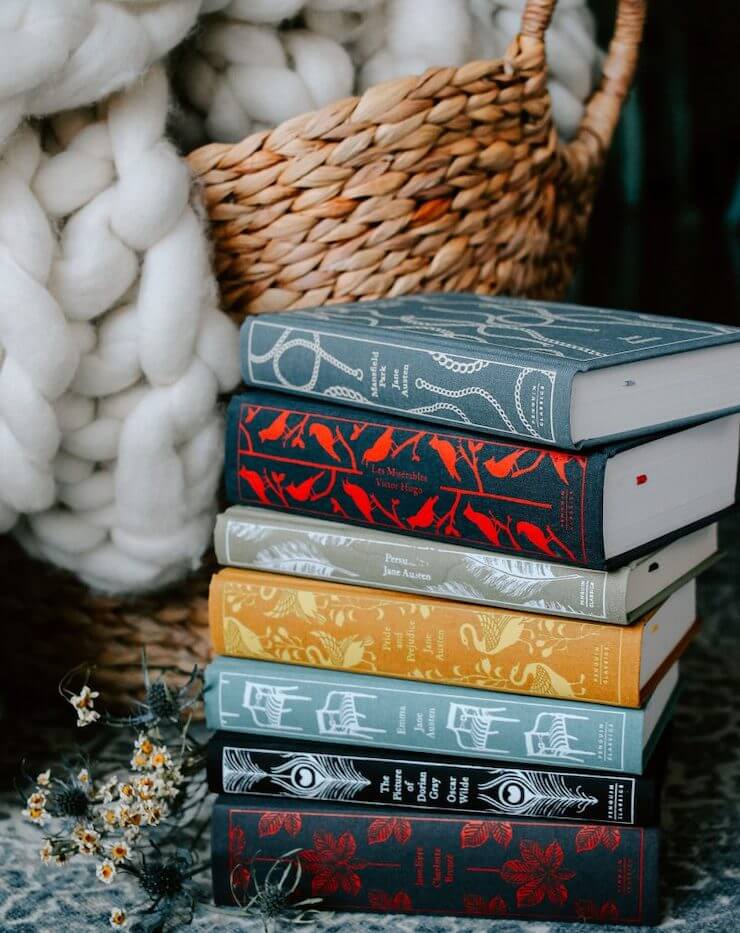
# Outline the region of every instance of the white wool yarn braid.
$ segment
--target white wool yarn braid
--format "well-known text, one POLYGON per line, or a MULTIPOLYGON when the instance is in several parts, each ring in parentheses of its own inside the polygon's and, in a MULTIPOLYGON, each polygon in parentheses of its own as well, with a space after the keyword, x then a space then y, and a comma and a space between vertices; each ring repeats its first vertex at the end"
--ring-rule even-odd
MULTIPOLYGON (((185 164, 164 137, 169 87, 162 67, 156 66, 131 88, 111 98, 95 115, 84 111, 68 112, 51 121, 54 138, 48 155, 38 158, 38 140, 26 129, 16 144, 36 153, 36 168, 29 180, 39 225, 47 217, 59 232, 48 273, 45 266, 38 272, 64 316, 74 344, 68 354, 80 354, 68 389, 53 404, 62 443, 53 463, 57 505, 27 517, 18 532, 28 549, 76 572, 89 584, 110 591, 134 591, 165 583, 197 563, 210 538, 224 441, 216 396, 238 382, 238 342, 236 328, 218 308, 205 235, 190 198, 190 178, 185 164)), ((45 341, 27 347, 30 358, 44 352, 45 341)))
MULTIPOLYGON (((501 58, 519 29, 524 0, 307 0, 233 0, 220 15, 203 21, 197 47, 183 59, 179 77, 187 102, 204 117, 204 136, 215 141, 236 142, 255 130, 272 127, 283 120, 389 79, 422 72, 430 66, 459 65, 475 58, 501 58), (299 13, 305 30, 277 28, 289 17, 293 28, 299 13), (352 74, 348 68, 342 49, 351 56, 352 74)), ((585 0, 560 0, 547 37, 553 117, 562 137, 569 140, 575 134, 594 83, 600 57, 594 36, 594 25, 585 0)))
POLYGON ((41 150, 36 134, 29 129, 18 134, 0 156, 0 533, 12 528, 20 512, 33 512, 52 506, 56 493, 52 465, 61 437, 55 404, 74 377, 80 353, 70 325, 52 287, 56 243, 53 226, 31 185, 41 161, 41 150))
MULTIPOLYGON (((1 0, 0 5, 0 146, 27 116, 41 116, 92 103, 127 85, 178 44, 192 28, 201 10, 201 0, 1 0)), ((225 0, 205 0, 209 11, 222 7, 225 0)))
MULTIPOLYGON (((73 333, 74 325, 63 313, 57 288, 54 258, 55 239, 51 224, 31 184, 42 154, 36 136, 28 130, 14 135, 26 117, 46 115, 92 103, 135 81, 148 67, 177 45, 193 26, 200 11, 211 12, 224 6, 227 0, 0 0, 0 532, 9 530, 19 514, 48 508, 55 499, 55 484, 51 464, 61 436, 55 403, 75 375, 79 352, 73 333)), ((87 183, 94 187, 105 167, 97 157, 85 157, 82 173, 91 173, 87 183)))
POLYGON ((282 13, 296 5, 285 0, 274 4, 258 3, 253 0, 235 0, 224 11, 233 17, 248 13, 255 18, 253 22, 217 17, 204 24, 193 49, 184 56, 178 74, 186 99, 204 118, 207 139, 237 141, 257 130, 274 126, 300 113, 313 110, 352 93, 354 81, 354 69, 348 52, 334 39, 306 30, 278 30, 271 24, 282 19, 282 13), (275 19, 267 20, 270 13, 275 19))

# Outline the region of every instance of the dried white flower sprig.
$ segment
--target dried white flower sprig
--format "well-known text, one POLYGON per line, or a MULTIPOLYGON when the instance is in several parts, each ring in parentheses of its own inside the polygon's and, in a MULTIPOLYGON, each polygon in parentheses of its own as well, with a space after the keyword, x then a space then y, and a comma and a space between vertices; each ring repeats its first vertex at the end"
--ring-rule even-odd
POLYGON ((82 676, 83 684, 74 690, 71 685, 81 671, 72 672, 60 685, 60 694, 75 710, 77 727, 98 726, 131 730, 131 743, 118 753, 114 769, 109 763, 80 756, 74 764, 46 770, 29 780, 23 815, 44 830, 44 840, 38 854, 43 863, 62 867, 75 858, 88 858, 99 882, 114 889, 122 876, 134 877, 144 895, 132 914, 119 905, 111 907, 108 919, 111 927, 155 932, 190 922, 198 899, 191 879, 209 865, 197 862, 191 853, 209 821, 205 805, 209 796, 204 776, 205 747, 191 735, 190 720, 194 706, 202 699, 203 676, 196 667, 182 685, 174 687, 164 675, 152 680, 144 655, 142 662, 145 696, 128 717, 119 718, 95 707, 100 694, 88 683, 89 671, 82 676))
POLYGON ((45 834, 38 854, 43 863, 61 868, 74 859, 87 861, 99 883, 115 891, 119 903, 126 891, 119 884, 122 877, 134 878, 140 894, 131 910, 117 903, 112 904, 106 919, 113 929, 128 929, 133 933, 163 933, 189 925, 198 906, 232 917, 246 914, 260 919, 265 930, 275 930, 283 921, 290 926, 310 920, 314 899, 293 903, 300 878, 300 865, 289 852, 281 863, 283 870, 279 878, 273 870, 260 882, 254 871, 246 867, 254 892, 244 899, 238 897, 239 911, 211 907, 210 892, 198 889, 193 878, 211 866, 207 859, 198 859, 202 838, 210 823, 210 797, 205 776, 205 746, 190 733, 191 715, 203 696, 203 672, 196 667, 179 686, 164 675, 151 679, 145 655, 141 656, 144 697, 126 717, 117 717, 95 707, 100 694, 89 685, 90 671, 75 670, 61 682, 59 692, 75 711, 77 726, 129 730, 131 742, 97 743, 102 752, 76 756, 75 761, 39 772, 35 778, 27 774, 23 814, 45 834), (75 680, 83 682, 73 690, 75 680))

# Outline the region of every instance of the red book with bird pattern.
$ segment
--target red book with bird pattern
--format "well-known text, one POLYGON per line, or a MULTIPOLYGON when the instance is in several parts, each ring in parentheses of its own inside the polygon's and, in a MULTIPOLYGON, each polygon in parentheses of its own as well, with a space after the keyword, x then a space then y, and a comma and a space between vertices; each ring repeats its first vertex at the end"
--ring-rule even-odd
MULTIPOLYGON (((228 414, 225 479, 228 502, 286 511, 496 551, 527 558, 538 558, 597 569, 621 565, 631 558, 688 531, 688 527, 651 540, 622 554, 605 556, 603 520, 606 465, 610 457, 637 445, 633 442, 582 453, 507 441, 468 431, 456 431, 396 417, 256 390, 232 399, 228 414)), ((709 523, 712 515, 690 525, 691 529, 709 523)))

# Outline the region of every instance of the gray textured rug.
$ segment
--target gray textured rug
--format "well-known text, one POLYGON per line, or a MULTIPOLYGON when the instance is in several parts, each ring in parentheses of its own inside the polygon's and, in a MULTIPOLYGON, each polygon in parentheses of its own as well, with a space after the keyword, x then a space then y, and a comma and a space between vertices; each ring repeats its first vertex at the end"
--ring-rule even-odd
MULTIPOLYGON (((700 603, 704 626, 683 665, 683 692, 676 715, 674 740, 664 800, 663 825, 663 921, 659 929, 684 930, 688 933, 736 933, 740 928, 740 519, 724 523, 723 542, 729 557, 700 580, 700 603)), ((110 906, 131 904, 124 886, 111 890, 96 882, 83 865, 60 869, 43 867, 38 860, 39 837, 34 828, 22 822, 15 801, 6 796, 0 803, 0 930, 18 933, 64 933, 108 928, 110 906)), ((481 933, 582 933, 588 925, 395 917, 350 916, 328 914, 312 929, 350 933, 481 933)), ((235 920, 203 909, 191 929, 198 932, 261 931, 258 922, 235 920)))

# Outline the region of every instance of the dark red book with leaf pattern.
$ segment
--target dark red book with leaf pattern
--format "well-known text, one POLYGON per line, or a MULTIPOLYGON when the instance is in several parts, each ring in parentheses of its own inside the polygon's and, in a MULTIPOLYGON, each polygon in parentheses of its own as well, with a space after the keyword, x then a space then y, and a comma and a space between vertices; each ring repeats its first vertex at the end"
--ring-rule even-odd
POLYGON ((471 819, 466 815, 424 815, 408 810, 331 806, 318 802, 302 803, 298 809, 282 808, 271 801, 221 796, 216 802, 213 820, 213 876, 216 904, 229 905, 248 899, 275 863, 287 859, 300 861, 301 880, 291 899, 320 898, 319 909, 520 919, 590 921, 625 924, 651 924, 658 921, 658 830, 623 826, 471 819))

